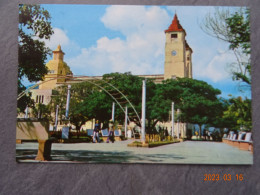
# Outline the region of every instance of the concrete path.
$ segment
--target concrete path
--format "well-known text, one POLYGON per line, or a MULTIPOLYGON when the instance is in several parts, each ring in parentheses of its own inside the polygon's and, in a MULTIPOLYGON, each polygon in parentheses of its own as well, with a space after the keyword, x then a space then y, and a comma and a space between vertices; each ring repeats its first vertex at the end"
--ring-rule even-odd
MULTIPOLYGON (((196 164, 226 164, 249 165, 253 163, 253 156, 251 152, 247 151, 242 151, 236 148, 223 143, 199 141, 189 141, 152 148, 143 148, 127 147, 128 142, 129 144, 133 140, 128 140, 126 141, 118 141, 114 143, 82 143, 72 144, 56 143, 52 144, 52 162, 68 162, 99 163, 153 163, 196 164)), ((30 159, 34 159, 37 153, 38 143, 25 143, 16 145, 16 159, 20 162, 32 162, 35 160, 27 160, 30 159)))

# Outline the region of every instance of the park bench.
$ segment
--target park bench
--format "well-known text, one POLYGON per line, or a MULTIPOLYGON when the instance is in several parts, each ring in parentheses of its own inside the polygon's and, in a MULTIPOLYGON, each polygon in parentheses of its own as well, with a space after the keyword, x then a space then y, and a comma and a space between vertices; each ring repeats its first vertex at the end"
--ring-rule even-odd
POLYGON ((244 132, 240 132, 238 135, 231 131, 227 137, 222 139, 224 143, 226 143, 235 147, 237 147, 241 150, 244 150, 253 152, 253 148, 252 133, 248 132, 249 133, 244 132))
POLYGON ((86 132, 87 132, 87 136, 89 136, 93 137, 94 131, 93 129, 87 129, 86 132))
MULTIPOLYGON (((114 138, 116 141, 120 141, 122 139, 120 137, 122 134, 121 130, 114 130, 114 138)), ((102 137, 104 142, 106 142, 106 141, 108 137, 109 133, 108 129, 104 129, 102 130, 101 131, 102 137)))
POLYGON ((233 146, 240 148, 239 147, 240 143, 245 137, 246 133, 244 132, 239 132, 238 137, 237 139, 231 140, 233 146))
POLYGON ((231 134, 230 138, 229 138, 227 143, 232 146, 233 146, 233 140, 234 142, 237 138, 237 134, 233 133, 234 134, 231 134))
POLYGON ((239 143, 239 149, 244 150, 250 151, 253 152, 253 144, 252 137, 252 133, 248 132, 248 134, 247 132, 244 140, 240 140, 239 143))
POLYGON ((101 132, 102 138, 105 143, 108 137, 109 133, 108 129, 102 129, 101 132))
POLYGON ((222 137, 223 142, 228 143, 232 138, 234 134, 233 130, 232 132, 231 130, 228 135, 226 134, 224 134, 223 139, 222 137))
POLYGON ((121 140, 120 136, 121 138, 122 134, 121 130, 114 130, 114 136, 116 141, 120 141, 121 140))

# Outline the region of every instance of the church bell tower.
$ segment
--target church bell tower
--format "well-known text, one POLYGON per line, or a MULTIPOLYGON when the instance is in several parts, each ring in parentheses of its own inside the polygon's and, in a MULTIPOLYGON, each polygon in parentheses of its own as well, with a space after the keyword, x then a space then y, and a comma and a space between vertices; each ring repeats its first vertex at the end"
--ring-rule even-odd
POLYGON ((62 50, 60 45, 58 45, 56 49, 56 50, 53 51, 53 59, 49 61, 46 65, 49 71, 47 75, 44 76, 44 81, 48 81, 49 82, 45 82, 39 86, 39 89, 53 89, 60 83, 64 83, 66 80, 65 76, 73 75, 69 67, 65 61, 64 63, 64 54, 65 54, 62 50))
POLYGON ((192 50, 185 39, 186 35, 186 32, 181 25, 176 14, 175 13, 174 19, 173 19, 171 24, 167 30, 165 30, 166 39, 165 48, 165 54, 164 75, 164 79, 173 79, 177 77, 181 77, 181 78, 185 77, 192 78, 192 65, 191 60, 192 50))

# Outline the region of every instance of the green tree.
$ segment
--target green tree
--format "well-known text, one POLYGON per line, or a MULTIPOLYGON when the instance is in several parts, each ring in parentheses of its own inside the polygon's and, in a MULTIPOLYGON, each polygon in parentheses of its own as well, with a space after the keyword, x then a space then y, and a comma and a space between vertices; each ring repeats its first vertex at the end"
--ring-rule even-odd
MULTIPOLYGON (((151 80, 147 80, 146 113, 146 133, 154 133, 155 126, 159 122, 165 122, 169 120, 171 108, 171 102, 174 101, 177 108, 181 109, 180 122, 200 124, 199 125, 210 123, 221 111, 221 104, 217 97, 220 91, 202 81, 185 78, 177 78, 179 79, 165 81, 161 84, 156 84, 151 80)), ((117 99, 117 100, 123 108, 128 105, 130 120, 141 126, 140 122, 136 114, 123 96, 126 96, 133 106, 140 117, 141 115, 142 93, 142 80, 145 78, 134 76, 129 73, 119 74, 121 73, 113 73, 111 74, 104 75, 103 80, 85 82, 72 85, 71 92, 70 117, 72 123, 78 127, 87 121, 95 118, 106 125, 111 118, 112 106, 113 99, 110 95, 117 99), (109 96, 106 91, 110 93, 109 96)), ((55 105, 58 104, 65 110, 67 88, 64 87, 59 90, 60 96, 53 96, 52 99, 56 101, 55 105)), ((124 112, 117 105, 116 110, 115 120, 120 123, 124 123, 124 112)))
MULTIPOLYGON (((144 80, 145 79, 137 76, 135 76, 128 72, 124 73, 117 73, 105 74, 103 77, 104 87, 115 97, 122 107, 124 110, 126 106, 128 107, 128 111, 129 119, 134 122, 139 126, 141 126, 138 116, 140 117, 141 115, 142 89, 142 80, 144 80), (129 100, 134 107, 134 110, 129 103, 126 99, 126 98, 129 100), (108 84, 105 83, 110 83, 108 84)), ((124 122, 124 112, 120 109, 118 105, 115 106, 117 106, 117 110, 115 116, 116 120, 117 120, 122 123, 124 122)))
POLYGON ((201 26, 201 27, 207 34, 225 42, 229 43, 229 48, 233 51, 237 61, 230 65, 231 69, 232 75, 233 80, 241 81, 251 87, 251 71, 250 54, 251 50, 250 37, 250 12, 248 8, 242 8, 238 11, 232 13, 228 10, 221 9, 216 9, 215 14, 208 14, 205 18, 201 26))
POLYGON ((198 124, 200 128, 199 131, 199 136, 201 136, 201 128, 203 124, 207 124, 212 122, 218 116, 222 113, 222 105, 217 96, 221 93, 221 91, 212 87, 212 86, 203 81, 187 78, 179 78, 176 80, 167 80, 165 84, 175 87, 175 91, 173 87, 171 93, 168 94, 169 98, 172 96, 171 100, 176 102, 176 109, 180 108, 180 112, 178 116, 179 121, 186 123, 198 124), (175 94, 178 93, 178 95, 175 94))
MULTIPOLYGON (((245 56, 249 56, 251 52, 250 33, 250 14, 249 9, 245 9, 240 12, 236 12, 230 17, 226 19, 227 24, 231 34, 233 35, 230 39, 230 49, 234 51, 239 50, 241 50, 244 55, 245 56)), ((238 80, 240 80, 250 85, 251 85, 251 64, 248 57, 248 61, 246 61, 238 60, 239 70, 240 71, 233 71, 233 79, 238 80)))
MULTIPOLYGON (((18 94, 25 90, 25 86, 21 83, 22 79, 26 77, 30 82, 35 82, 43 79, 43 77, 48 71, 45 65, 45 61, 50 53, 50 49, 46 47, 44 42, 38 39, 49 39, 53 33, 50 21, 50 16, 48 11, 38 5, 31 5, 19 4, 19 25, 18 48, 18 94)), ((25 96, 18 101, 18 107, 22 112, 27 104, 31 103, 29 96, 25 96)))
POLYGON ((231 128, 229 129, 240 130, 251 131, 252 127, 252 121, 251 110, 252 112, 251 105, 251 100, 246 98, 247 99, 243 100, 242 97, 231 97, 228 101, 229 104, 227 108, 224 112, 223 119, 225 120, 227 127, 231 128))
MULTIPOLYGON (((83 103, 85 99, 93 93, 93 85, 90 84, 86 82, 84 82, 80 83, 72 84, 71 89, 71 95, 69 113, 70 122, 74 125, 75 125, 77 130, 79 130, 81 125, 83 125, 89 118, 87 114, 86 116, 85 110, 86 108, 83 103)), ((59 120, 61 120, 65 118, 65 113, 67 97, 67 93, 68 89, 67 85, 63 85, 65 86, 60 86, 56 88, 53 92, 52 98, 50 103, 52 112, 56 112, 56 107, 58 104, 59 108, 59 120)))
POLYGON ((52 120, 51 113, 50 105, 46 105, 39 103, 37 105, 33 107, 33 115, 36 117, 45 119, 52 120))
MULTIPOLYGON (((112 84, 124 94, 128 99, 131 103, 135 109, 135 111, 134 110, 118 91, 112 88, 108 89, 112 94, 116 94, 120 102, 126 102, 122 106, 123 108, 128 107, 129 115, 130 120, 136 123, 141 128, 141 124, 137 115, 141 118, 142 96, 142 81, 146 78, 135 76, 130 73, 126 73, 122 74, 118 73, 113 73, 111 74, 104 75, 104 80, 112 84)), ((160 89, 162 85, 154 83, 152 79, 146 79, 146 133, 152 133, 156 125, 160 121, 162 122, 167 120, 169 117, 169 111, 171 103, 169 105, 169 101, 162 101, 160 95, 160 89)), ((116 119, 123 124, 124 118, 124 114, 119 108, 116 115, 116 119)))

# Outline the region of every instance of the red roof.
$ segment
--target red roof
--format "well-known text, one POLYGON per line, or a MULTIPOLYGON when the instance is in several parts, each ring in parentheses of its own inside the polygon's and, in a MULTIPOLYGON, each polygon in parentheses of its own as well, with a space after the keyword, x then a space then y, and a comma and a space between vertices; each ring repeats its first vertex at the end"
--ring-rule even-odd
POLYGON ((177 15, 175 14, 174 18, 171 24, 168 28, 168 29, 164 31, 166 32, 175 32, 173 31, 181 32, 185 32, 186 35, 186 32, 185 31, 179 22, 177 15))

